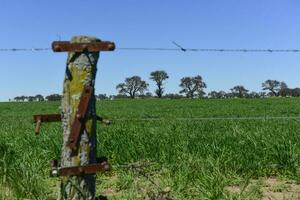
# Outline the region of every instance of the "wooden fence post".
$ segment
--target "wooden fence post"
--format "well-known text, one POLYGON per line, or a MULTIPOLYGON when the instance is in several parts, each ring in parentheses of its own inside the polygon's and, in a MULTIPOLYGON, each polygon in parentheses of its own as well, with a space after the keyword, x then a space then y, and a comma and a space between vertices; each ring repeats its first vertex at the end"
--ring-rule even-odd
MULTIPOLYGON (((70 51, 68 55, 65 78, 63 85, 62 111, 63 137, 63 144, 61 158, 61 168, 79 166, 83 166, 96 163, 96 102, 94 93, 94 89, 97 67, 97 63, 99 56, 99 51, 90 52, 86 46, 84 52, 74 52, 70 51), (83 98, 83 93, 87 88, 85 87, 89 85, 91 94, 87 109, 85 116, 80 116, 84 121, 83 125, 80 129, 80 133, 78 142, 75 148, 71 148, 70 141, 70 137, 72 127, 76 118, 79 118, 78 111, 81 98, 83 98)), ((69 200, 72 199, 95 199, 95 174, 81 174, 83 175, 69 176, 62 176, 60 190, 59 199, 69 200)), ((86 43, 100 42, 100 40, 96 38, 84 36, 76 36, 72 38, 70 43, 86 43)))
POLYGON ((111 42, 103 42, 96 38, 85 36, 74 36, 70 42, 66 41, 61 41, 53 42, 52 46, 53 52, 68 52, 68 56, 65 76, 63 86, 62 110, 61 114, 42 114, 34 115, 34 121, 36 125, 35 133, 38 135, 40 131, 40 127, 43 122, 51 122, 62 121, 63 127, 63 144, 60 165, 57 160, 51 161, 51 176, 62 176, 58 199, 63 200, 91 200, 95 199, 96 181, 96 173, 106 171, 111 169, 105 157, 96 158, 96 120, 101 121, 106 124, 110 124, 108 121, 96 115, 96 101, 94 92, 94 88, 97 68, 97 63, 100 51, 113 51, 115 48, 115 44, 111 42))

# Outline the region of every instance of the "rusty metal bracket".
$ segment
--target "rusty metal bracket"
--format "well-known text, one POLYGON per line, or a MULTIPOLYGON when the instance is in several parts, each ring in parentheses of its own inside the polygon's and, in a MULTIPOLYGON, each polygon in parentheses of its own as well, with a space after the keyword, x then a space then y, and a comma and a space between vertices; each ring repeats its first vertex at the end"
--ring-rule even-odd
MULTIPOLYGON (((61 114, 40 114, 38 115, 33 115, 33 120, 36 124, 35 130, 35 134, 38 135, 40 134, 41 126, 43 122, 60 122, 61 120, 61 114)), ((103 117, 96 115, 96 120, 106 125, 110 125, 111 123, 112 122, 108 119, 104 119, 103 117)))
MULTIPOLYGON (((40 134, 41 124, 44 122, 57 122, 61 121, 61 114, 38 114, 33 116, 34 122, 36 123, 35 134, 38 135, 40 134)), ((100 116, 96 115, 95 116, 97 121, 98 121, 106 125, 110 125, 111 123, 111 121, 100 116)))
POLYGON ((33 118, 35 123, 36 123, 35 133, 37 136, 40 132, 40 130, 42 122, 56 122, 61 121, 61 115, 59 114, 37 114, 39 115, 34 115, 33 118))
POLYGON ((85 86, 83 90, 75 117, 71 127, 71 133, 70 133, 67 146, 68 146, 72 149, 76 149, 81 131, 82 131, 83 125, 90 100, 92 96, 93 91, 93 87, 89 86, 85 86))
POLYGON ((106 41, 100 42, 82 43, 72 43, 68 41, 54 41, 52 44, 52 50, 55 52, 92 52, 107 51, 111 51, 115 50, 115 44, 112 42, 106 41))
POLYGON ((56 160, 51 161, 51 168, 50 175, 51 177, 66 176, 74 176, 91 174, 95 174, 99 172, 102 172, 109 171, 111 168, 110 164, 107 161, 107 159, 103 160, 100 160, 102 161, 97 163, 81 166, 63 167, 65 168, 60 167, 58 161, 56 160))

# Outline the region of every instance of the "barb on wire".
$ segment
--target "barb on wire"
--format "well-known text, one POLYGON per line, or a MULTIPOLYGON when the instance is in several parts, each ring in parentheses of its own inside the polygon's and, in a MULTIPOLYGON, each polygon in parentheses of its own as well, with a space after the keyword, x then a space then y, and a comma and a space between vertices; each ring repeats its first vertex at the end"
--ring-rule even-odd
POLYGON ((180 45, 173 41, 172 43, 178 47, 179 47, 181 51, 186 52, 187 50, 180 45))

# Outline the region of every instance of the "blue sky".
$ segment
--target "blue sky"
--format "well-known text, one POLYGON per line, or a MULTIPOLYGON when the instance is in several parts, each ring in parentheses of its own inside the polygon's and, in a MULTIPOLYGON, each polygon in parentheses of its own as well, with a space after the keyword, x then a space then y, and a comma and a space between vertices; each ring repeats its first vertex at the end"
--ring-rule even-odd
MULTIPOLYGON (((68 40, 75 35, 87 35, 96 36, 103 40, 114 41, 118 47, 160 47, 173 48, 172 40, 187 48, 270 48, 279 49, 300 48, 300 1, 296 0, 228 0, 224 1, 218 0, 111 0, 107 1, 93 0, 54 0, 48 1, 28 0, 24 1, 10 0, 0 0, 0 48, 19 48, 50 47, 52 40, 68 40)), ((149 89, 152 93, 156 85, 148 79, 150 72, 158 69, 167 71, 170 77, 166 84, 166 92, 179 92, 179 79, 186 76, 201 75, 208 86, 206 92, 213 90, 227 90, 240 83, 250 90, 260 91, 263 80, 270 79, 276 79, 284 81, 291 87, 300 87, 300 53, 242 53, 174 52, 128 51, 102 52, 98 66, 96 89, 97 93, 116 94, 115 86, 129 76, 138 75, 150 83, 149 89)), ((67 53, 54 53, 50 51, 44 52, 0 52, 0 62, 1 76, 0 80, 1 102, 19 95, 27 95, 61 93, 67 53)))

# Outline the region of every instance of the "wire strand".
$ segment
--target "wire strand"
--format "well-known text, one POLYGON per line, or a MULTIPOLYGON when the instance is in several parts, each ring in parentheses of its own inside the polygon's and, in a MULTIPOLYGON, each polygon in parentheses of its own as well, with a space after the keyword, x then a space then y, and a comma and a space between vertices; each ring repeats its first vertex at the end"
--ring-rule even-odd
POLYGON ((9 48, 11 49, 7 48, 4 48, 0 49, 0 51, 10 51, 14 52, 19 51, 48 51, 52 49, 50 48, 9 48))
POLYGON ((111 119, 112 123, 115 121, 227 121, 225 120, 234 121, 253 120, 299 120, 300 118, 300 116, 264 116, 244 117, 238 117, 230 116, 228 117, 202 117, 182 118, 123 118, 111 119))
POLYGON ((197 52, 262 52, 269 53, 278 52, 295 53, 300 52, 300 49, 219 49, 211 48, 213 49, 205 48, 189 48, 185 49, 175 48, 150 48, 138 47, 128 48, 124 48, 120 47, 122 48, 115 48, 118 50, 133 50, 152 51, 180 51, 184 52, 188 51, 197 52))
MULTIPOLYGON (((172 48, 154 47, 156 48, 140 47, 118 47, 120 48, 116 48, 116 50, 120 50, 139 51, 173 51, 188 52, 186 51, 193 52, 238 52, 245 53, 249 52, 264 53, 280 53, 278 52, 285 53, 299 53, 300 49, 229 49, 223 48, 225 49, 219 48, 172 48)), ((0 48, 1 53, 2 52, 7 52, 12 51, 10 52, 25 51, 29 51, 33 52, 40 51, 49 51, 53 49, 49 48, 0 48)))

